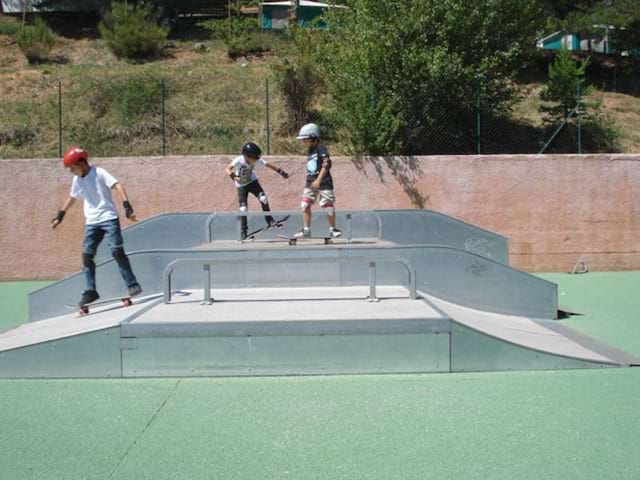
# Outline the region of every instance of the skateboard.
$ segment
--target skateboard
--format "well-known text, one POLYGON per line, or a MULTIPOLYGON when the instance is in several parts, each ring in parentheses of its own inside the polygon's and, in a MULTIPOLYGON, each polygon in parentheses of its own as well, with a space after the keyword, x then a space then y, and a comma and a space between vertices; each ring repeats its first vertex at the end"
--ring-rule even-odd
POLYGON ((333 244, 333 238, 329 236, 311 237, 294 237, 283 235, 276 235, 279 237, 284 239, 288 241, 289 245, 295 246, 299 240, 322 240, 325 245, 333 244))
POLYGON ((273 227, 282 228, 285 222, 289 219, 290 215, 286 215, 280 219, 275 219, 273 225, 266 225, 248 234, 245 240, 255 240, 256 236, 265 231, 273 227))
POLYGON ((80 316, 84 316, 89 315, 90 311, 90 307, 98 306, 116 302, 121 301, 123 307, 130 307, 133 303, 130 297, 115 297, 110 299, 99 300, 85 305, 81 307, 77 305, 65 305, 65 307, 73 309, 79 308, 79 312, 80 316))

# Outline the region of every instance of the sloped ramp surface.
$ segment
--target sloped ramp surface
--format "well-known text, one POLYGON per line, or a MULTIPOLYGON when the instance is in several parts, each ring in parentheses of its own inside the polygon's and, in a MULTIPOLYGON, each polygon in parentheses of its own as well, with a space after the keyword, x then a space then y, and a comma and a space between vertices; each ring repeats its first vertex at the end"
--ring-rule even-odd
POLYGON ((81 317, 75 312, 36 322, 28 323, 0 334, 0 378, 79 378, 84 377, 99 378, 122 377, 120 324, 138 316, 162 300, 155 295, 137 300, 132 306, 124 308, 115 303, 95 308, 90 315, 81 317))
POLYGON ((451 332, 451 371, 484 371, 575 368, 598 368, 620 366, 634 366, 640 364, 640 360, 619 350, 610 347, 554 321, 487 312, 462 306, 423 294, 426 300, 450 319, 453 323, 451 332))

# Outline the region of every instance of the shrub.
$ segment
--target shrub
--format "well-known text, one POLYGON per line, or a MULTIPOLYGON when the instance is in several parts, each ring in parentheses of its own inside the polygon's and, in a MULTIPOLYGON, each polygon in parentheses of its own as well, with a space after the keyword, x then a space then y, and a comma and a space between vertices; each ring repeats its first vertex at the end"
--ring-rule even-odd
POLYGON ((582 129, 583 149, 584 153, 615 153, 621 151, 619 140, 621 135, 621 131, 615 124, 614 120, 608 115, 602 112, 600 104, 591 104, 591 110, 586 116, 583 121, 582 129))
POLYGON ((103 20, 99 25, 99 31, 109 47, 116 56, 131 59, 142 59, 159 57, 164 47, 168 33, 168 28, 164 28, 157 25, 155 11, 149 6, 144 4, 138 5, 129 5, 121 3, 113 3, 111 12, 106 14, 103 20))
POLYGON ((322 33, 304 29, 300 27, 294 26, 287 30, 288 49, 281 55, 281 60, 272 67, 278 89, 284 100, 287 115, 286 124, 288 132, 293 132, 303 124, 313 119, 314 114, 312 106, 323 86, 322 78, 315 62, 316 49, 322 40, 322 33))
POLYGON ((571 53, 566 49, 561 49, 558 53, 554 61, 549 67, 549 77, 547 83, 540 96, 543 101, 552 103, 549 105, 543 105, 540 110, 545 113, 548 121, 553 123, 557 121, 563 121, 576 107, 579 101, 580 95, 588 95, 590 92, 584 89, 586 69, 590 62, 588 58, 579 62, 575 62, 571 57, 571 53))
POLYGON ((540 3, 527 0, 499 0, 472 2, 465 0, 405 0, 393 3, 393 15, 389 14, 388 4, 377 0, 347 0, 350 10, 334 9, 325 14, 327 25, 327 47, 316 59, 332 100, 332 107, 339 122, 336 126, 356 152, 376 155, 399 154, 405 155, 420 154, 432 140, 438 140, 443 131, 462 130, 457 126, 443 129, 443 120, 474 117, 478 84, 482 84, 484 101, 491 114, 498 115, 509 110, 516 98, 517 90, 514 80, 524 64, 523 60, 535 44, 540 3))
POLYGON ((272 50, 272 38, 269 34, 261 32, 255 19, 247 18, 236 18, 234 17, 222 20, 211 20, 198 24, 210 33, 211 38, 223 41, 226 47, 228 57, 234 59, 241 57, 248 57, 254 55, 260 55, 272 50))
POLYGON ((161 93, 161 80, 152 75, 138 75, 108 82, 102 81, 90 82, 87 86, 89 101, 93 113, 96 118, 101 118, 109 114, 115 115, 121 123, 132 124, 147 116, 156 114, 160 111, 161 93))
POLYGON ((17 34, 20 29, 20 25, 14 18, 6 16, 0 16, 0 34, 8 35, 13 36, 17 34))
POLYGON ((16 40, 17 44, 29 62, 30 63, 40 63, 48 60, 50 51, 55 45, 57 41, 57 37, 44 21, 37 17, 34 24, 26 26, 17 33, 16 40))
POLYGON ((37 133, 36 129, 28 125, 21 125, 19 126, 11 126, 0 128, 0 146, 5 145, 9 145, 15 147, 21 147, 33 142, 37 138, 37 133))

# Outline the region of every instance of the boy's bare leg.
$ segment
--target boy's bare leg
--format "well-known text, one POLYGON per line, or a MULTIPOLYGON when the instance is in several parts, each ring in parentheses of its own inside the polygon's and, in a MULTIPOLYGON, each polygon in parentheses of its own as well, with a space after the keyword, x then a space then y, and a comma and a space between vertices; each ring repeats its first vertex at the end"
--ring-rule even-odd
POLYGON ((331 215, 329 215, 327 216, 328 222, 331 228, 335 228, 336 226, 336 217, 335 213, 331 215))
POLYGON ((303 210, 303 223, 305 228, 310 228, 312 215, 311 212, 311 208, 308 208, 303 210))

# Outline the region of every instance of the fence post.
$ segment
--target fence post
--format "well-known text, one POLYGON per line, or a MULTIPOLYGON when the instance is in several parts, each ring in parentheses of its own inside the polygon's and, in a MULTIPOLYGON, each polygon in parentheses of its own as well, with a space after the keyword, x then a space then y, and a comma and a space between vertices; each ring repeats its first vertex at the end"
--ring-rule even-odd
POLYGON ((480 155, 481 153, 481 109, 481 84, 479 80, 477 91, 477 102, 476 106, 477 110, 477 154, 480 155))
POLYGON ((577 113, 576 117, 577 123, 577 136, 578 150, 578 154, 582 154, 582 143, 581 120, 581 87, 578 82, 577 89, 577 113))
POLYGON ((162 155, 166 157, 166 136, 165 113, 165 81, 163 78, 161 81, 161 119, 162 141, 162 155))
POLYGON ((266 116, 266 145, 267 155, 270 155, 270 122, 269 99, 269 86, 268 79, 265 79, 265 94, 266 116))
POLYGON ((62 101, 61 86, 61 82, 59 79, 58 84, 58 157, 62 157, 62 101))

